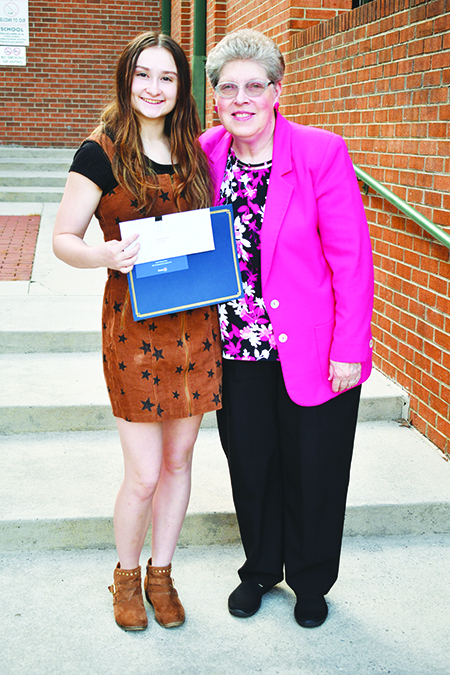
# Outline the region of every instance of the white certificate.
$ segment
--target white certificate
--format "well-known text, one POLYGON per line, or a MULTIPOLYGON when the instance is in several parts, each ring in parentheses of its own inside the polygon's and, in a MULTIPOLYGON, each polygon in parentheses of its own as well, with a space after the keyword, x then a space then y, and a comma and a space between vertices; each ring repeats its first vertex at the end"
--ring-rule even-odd
POLYGON ((146 218, 119 223, 122 239, 134 234, 139 234, 138 242, 140 247, 137 264, 145 263, 213 250, 215 249, 210 212, 209 208, 169 214, 163 216, 146 218))

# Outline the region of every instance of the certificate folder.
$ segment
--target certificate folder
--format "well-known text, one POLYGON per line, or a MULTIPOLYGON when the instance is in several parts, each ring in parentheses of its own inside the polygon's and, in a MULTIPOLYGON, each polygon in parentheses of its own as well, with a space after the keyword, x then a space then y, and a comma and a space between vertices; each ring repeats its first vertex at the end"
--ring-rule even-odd
POLYGON ((219 303, 239 298, 243 295, 243 290, 234 234, 234 220, 232 206, 211 207, 210 212, 215 249, 187 255, 187 268, 160 275, 142 276, 137 274, 137 264, 128 275, 128 280, 134 320, 138 321, 152 317, 219 303))

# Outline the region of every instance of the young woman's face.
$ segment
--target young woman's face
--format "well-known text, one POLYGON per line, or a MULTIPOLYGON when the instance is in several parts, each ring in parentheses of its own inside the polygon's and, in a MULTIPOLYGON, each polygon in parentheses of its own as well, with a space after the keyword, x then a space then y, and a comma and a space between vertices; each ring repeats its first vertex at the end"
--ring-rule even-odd
POLYGON ((145 121, 158 120, 164 117, 173 110, 177 102, 178 86, 178 78, 177 69, 172 54, 167 50, 161 47, 149 47, 141 52, 138 58, 132 82, 131 93, 131 104, 139 117, 145 121))

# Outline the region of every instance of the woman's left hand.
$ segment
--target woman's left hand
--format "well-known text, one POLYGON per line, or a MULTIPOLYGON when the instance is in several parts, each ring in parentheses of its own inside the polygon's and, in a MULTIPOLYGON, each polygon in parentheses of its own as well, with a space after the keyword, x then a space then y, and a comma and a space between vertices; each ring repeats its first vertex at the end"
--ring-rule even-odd
POLYGON ((336 393, 342 392, 351 388, 357 385, 361 377, 361 363, 351 363, 337 362, 330 359, 329 376, 329 381, 331 381, 331 387, 333 392, 336 393))

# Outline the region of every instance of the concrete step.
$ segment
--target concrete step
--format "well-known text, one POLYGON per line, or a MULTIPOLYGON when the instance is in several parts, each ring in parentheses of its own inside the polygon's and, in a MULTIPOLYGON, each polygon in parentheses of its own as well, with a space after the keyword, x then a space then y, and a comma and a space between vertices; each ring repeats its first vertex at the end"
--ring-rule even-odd
POLYGON ((26 160, 30 162, 37 161, 49 161, 53 160, 69 162, 73 156, 77 148, 30 148, 11 146, 0 146, 0 162, 7 160, 11 160, 22 161, 26 160))
MULTIPOLYGON (((0 354, 0 369, 2 384, 0 391, 0 434, 57 431, 99 430, 115 428, 103 376, 101 352, 85 352, 87 353, 0 354)), ((375 370, 368 382, 364 384, 359 417, 360 421, 375 420, 393 420, 407 417, 408 400, 401 388, 390 382, 375 370)))
POLYGON ((60 187, 4 187, 0 182, 0 202, 36 202, 51 203, 60 202, 62 197, 64 188, 60 187))
MULTIPOLYGON (((115 425, 103 376, 101 351, 81 353, 13 354, 0 354, 0 369, 2 385, 0 392, 0 434, 44 432, 51 431, 73 431, 114 429, 115 425)), ((215 414, 205 415, 204 425, 209 426, 215 423, 215 414)))
POLYGON ((15 172, 24 175, 28 173, 50 173, 54 172, 67 173, 72 161, 74 152, 71 156, 64 156, 60 158, 56 157, 38 157, 34 158, 20 157, 16 157, 4 158, 0 156, 0 172, 3 174, 10 172, 15 172))
MULTIPOLYGON (((40 171, 33 168, 33 171, 7 170, 0 170, 0 185, 3 187, 64 187, 67 179, 67 171, 50 170, 48 171, 40 171)), ((2 168, 0 163, 0 169, 2 168)))
MULTIPOLYGON (((117 431, 87 432, 20 434, 0 437, 0 536, 3 551, 21 549, 106 548, 114 546, 112 522, 114 500, 122 479, 122 459, 117 431)), ((394 422, 365 422, 358 425, 349 493, 345 532, 346 536, 378 536, 408 534, 450 533, 450 465, 436 449, 414 430, 394 422)), ((216 429, 201 429, 194 453, 192 496, 179 545, 227 544, 239 542, 226 462, 216 429)))
MULTIPOLYGON (((0 287, 0 353, 82 352, 100 350, 101 346, 101 335, 100 331, 102 303, 101 295, 85 295, 72 296, 60 295, 36 295, 30 294, 19 296, 1 295, 1 288, 7 282, 1 282, 0 287)), ((91 280, 93 271, 77 270, 60 263, 58 270, 73 272, 72 289, 80 288, 78 276, 84 281, 87 275, 91 280)), ((100 278, 97 285, 100 294, 103 286, 105 273, 100 270, 100 278)))
POLYGON ((23 203, 37 202, 44 203, 55 203, 61 200, 64 186, 75 149, 52 149, 0 147, 0 202, 23 203))
MULTIPOLYGON (((12 184, 22 185, 29 178, 30 181, 29 185, 33 185, 33 180, 36 174, 40 176, 55 179, 59 179, 63 176, 67 176, 68 171, 75 153, 75 149, 63 150, 58 151, 50 149, 42 150, 36 149, 0 148, 0 185, 8 185, 5 179, 9 177, 13 178, 18 182, 12 184)), ((59 186, 61 182, 55 182, 55 186, 59 186)))
MULTIPOLYGON (((261 609, 255 616, 244 620, 231 616, 227 610, 227 596, 239 582, 236 572, 244 560, 240 546, 180 547, 176 552, 173 564, 175 584, 186 611, 186 623, 179 628, 167 630, 156 624, 151 606, 145 603, 150 623, 146 631, 131 634, 120 630, 114 622, 111 594, 107 591, 117 559, 114 550, 38 551, 2 553, 2 570, 0 586, 3 608, 0 617, 2 675, 382 675, 449 675, 448 645, 450 641, 448 563, 450 552, 450 536, 344 538, 339 580, 328 595, 329 617, 323 626, 312 631, 300 628, 294 619, 295 596, 283 581, 263 597, 261 609)), ((141 558, 143 566, 151 553, 146 547, 141 558)))

